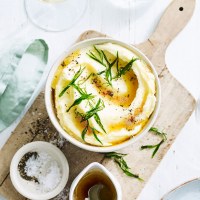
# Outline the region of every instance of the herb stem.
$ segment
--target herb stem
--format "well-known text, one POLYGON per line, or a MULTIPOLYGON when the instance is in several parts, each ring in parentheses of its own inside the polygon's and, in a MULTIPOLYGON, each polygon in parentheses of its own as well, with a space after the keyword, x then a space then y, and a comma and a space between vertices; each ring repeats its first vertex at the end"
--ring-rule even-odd
POLYGON ((149 131, 153 132, 157 135, 161 137, 162 139, 158 144, 152 145, 145 145, 141 146, 141 150, 148 149, 154 149, 152 153, 152 157, 151 155, 152 159, 158 151, 161 145, 167 140, 166 133, 159 131, 158 128, 152 127, 149 131))
POLYGON ((59 97, 63 96, 63 95, 70 87, 71 86, 73 85, 80 76, 85 68, 81 68, 80 66, 80 68, 76 73, 73 78, 65 88, 60 92, 59 97))
POLYGON ((127 176, 135 178, 141 181, 143 181, 142 177, 141 179, 140 176, 129 171, 130 169, 130 167, 129 167, 124 159, 124 155, 125 156, 128 154, 124 154, 115 152, 110 152, 105 154, 105 158, 110 158, 114 160, 114 162, 116 162, 121 169, 127 176))
POLYGON ((71 108, 75 106, 80 104, 82 101, 87 100, 94 98, 95 97, 91 94, 82 94, 79 98, 75 100, 71 106, 67 109, 67 112, 69 112, 71 108))

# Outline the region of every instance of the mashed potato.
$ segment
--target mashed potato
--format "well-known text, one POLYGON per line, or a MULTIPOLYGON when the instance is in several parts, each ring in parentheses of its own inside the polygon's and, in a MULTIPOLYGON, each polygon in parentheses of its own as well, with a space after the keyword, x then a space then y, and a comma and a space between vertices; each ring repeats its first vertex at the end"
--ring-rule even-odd
POLYGON ((58 68, 55 74, 55 77, 52 83, 52 87, 54 91, 56 113, 59 120, 60 124, 66 132, 81 142, 97 146, 112 146, 123 142, 140 133, 155 108, 156 100, 156 87, 154 74, 144 61, 131 51, 119 45, 111 43, 106 43, 100 45, 90 46, 76 51, 69 55, 58 68))

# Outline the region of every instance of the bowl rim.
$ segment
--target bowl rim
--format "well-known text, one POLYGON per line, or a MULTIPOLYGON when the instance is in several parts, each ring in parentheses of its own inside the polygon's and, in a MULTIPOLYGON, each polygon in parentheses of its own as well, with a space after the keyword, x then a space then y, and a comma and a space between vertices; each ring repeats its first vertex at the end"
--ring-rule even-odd
POLYGON ((10 166, 10 175, 11 181, 13 185, 19 193, 27 198, 33 199, 37 200, 50 199, 58 195, 64 188, 68 180, 69 176, 69 165, 67 159, 60 149, 58 148, 54 145, 50 143, 42 141, 34 141, 23 146, 16 152, 12 159, 10 166), (20 183, 20 179, 22 179, 17 171, 18 171, 18 164, 23 156, 28 152, 29 152, 34 150, 43 151, 54 155, 59 160, 62 173, 62 176, 60 181, 56 187, 52 190, 46 193, 34 193, 27 191, 26 187, 23 187, 23 184, 20 183))
POLYGON ((175 187, 174 187, 166 193, 165 194, 161 199, 162 200, 167 200, 168 196, 179 190, 180 190, 185 187, 186 187, 190 184, 194 183, 195 182, 200 182, 200 177, 193 179, 191 179, 182 183, 175 187))
POLYGON ((80 148, 90 151, 103 153, 104 152, 109 152, 118 150, 126 147, 134 143, 140 139, 145 135, 146 135, 153 124, 157 118, 160 106, 161 96, 161 91, 160 82, 156 71, 154 66, 148 58, 138 49, 134 46, 128 44, 119 40, 103 37, 97 37, 99 38, 94 38, 85 40, 77 43, 68 48, 68 50, 63 52, 62 54, 56 61, 53 65, 48 75, 46 84, 45 89, 45 103, 47 111, 47 112, 52 123, 59 133, 66 139, 71 143, 80 148), (126 48, 137 54, 139 56, 146 62, 151 69, 155 77, 156 83, 156 106, 147 123, 140 133, 136 136, 126 141, 116 145, 112 146, 104 147, 98 146, 94 146, 80 142, 65 131, 61 126, 55 114, 52 101, 51 95, 52 91, 51 84, 55 73, 57 68, 64 59, 66 57, 76 50, 90 45, 91 45, 107 43, 109 42, 114 43, 126 48))

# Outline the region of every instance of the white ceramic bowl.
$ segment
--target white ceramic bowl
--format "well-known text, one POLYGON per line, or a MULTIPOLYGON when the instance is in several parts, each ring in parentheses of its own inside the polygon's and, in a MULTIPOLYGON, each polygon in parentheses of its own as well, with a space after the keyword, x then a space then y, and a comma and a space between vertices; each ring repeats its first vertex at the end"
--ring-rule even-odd
POLYGON ((118 150, 132 144, 143 137, 148 131, 152 126, 158 114, 160 103, 161 94, 160 83, 155 69, 153 65, 147 57, 139 50, 133 46, 127 44, 120 41, 108 38, 94 38, 96 39, 91 39, 80 42, 71 47, 68 51, 64 52, 55 63, 52 68, 48 76, 45 91, 45 102, 47 111, 51 121, 55 127, 58 131, 60 133, 70 142, 75 145, 83 149, 96 152, 110 152, 118 150), (79 49, 83 48, 90 45, 94 45, 103 43, 107 43, 105 42, 109 42, 117 44, 122 46, 132 51, 142 58, 149 66, 151 68, 156 80, 156 96, 157 100, 155 109, 150 118, 148 122, 141 132, 136 136, 120 144, 112 146, 106 147, 101 147, 93 146, 86 144, 83 143, 79 141, 74 138, 63 129, 59 123, 59 122, 54 111, 53 103, 52 92, 51 84, 54 77, 55 71, 56 73, 57 68, 64 59, 66 57, 76 50, 79 49))
POLYGON ((77 185, 81 179, 85 174, 91 170, 96 169, 101 170, 104 174, 105 172, 105 175, 109 177, 109 178, 112 182, 116 190, 117 195, 117 199, 115 200, 122 200, 122 192, 121 187, 119 183, 115 177, 102 165, 96 162, 94 162, 90 164, 80 172, 80 173, 74 180, 71 186, 69 196, 69 200, 75 200, 73 199, 74 191, 77 185))
POLYGON ((28 143, 19 149, 14 156, 11 162, 10 169, 10 177, 13 184, 15 188, 18 192, 24 196, 29 199, 36 200, 45 200, 50 199, 54 197, 60 193, 64 188, 68 180, 69 174, 69 168, 67 160, 63 153, 55 146, 49 143, 45 142, 38 141, 36 142, 28 143), (56 186, 56 188, 49 192, 45 193, 39 193, 38 191, 32 190, 32 183, 25 180, 20 176, 18 169, 18 165, 21 159, 26 153, 27 153, 31 151, 41 152, 46 152, 56 160, 61 169, 62 176, 61 179, 60 183, 56 186))

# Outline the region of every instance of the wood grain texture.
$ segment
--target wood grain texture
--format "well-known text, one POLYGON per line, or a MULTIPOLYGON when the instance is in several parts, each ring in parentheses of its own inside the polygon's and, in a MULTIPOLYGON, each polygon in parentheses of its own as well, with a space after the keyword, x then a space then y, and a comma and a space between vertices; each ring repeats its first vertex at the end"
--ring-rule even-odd
MULTIPOLYGON (((43 96, 41 93, 37 98, 33 105, 26 114, 24 118, 20 123, 16 129, 15 128, 14 132, 0 152, 0 186, 7 175, 8 175, 9 171, 10 162, 13 156, 17 150, 25 144, 30 142, 33 140, 34 136, 31 132, 33 124, 37 119, 38 121, 38 115, 34 114, 36 113, 36 110, 41 110, 41 114, 43 109, 41 102, 43 101, 43 96), (36 105, 38 106, 33 106, 36 105)), ((41 115, 40 118, 42 117, 41 115)))
MULTIPOLYGON (((144 180, 144 182, 140 182, 134 179, 125 176, 113 161, 104 158, 102 154, 89 152, 78 148, 67 142, 61 148, 69 161, 70 171, 70 175, 68 183, 65 190, 68 191, 72 181, 85 166, 94 161, 100 162, 110 170, 117 178, 122 186, 123 194, 123 200, 132 200, 137 198, 143 187, 157 167, 165 154, 172 144, 180 131, 190 116, 194 109, 195 105, 195 100, 187 90, 171 75, 166 66, 165 61, 165 51, 170 42, 184 27, 190 18, 193 12, 195 1, 193 0, 174 0, 163 16, 154 34, 144 43, 137 45, 136 46, 147 55, 154 65, 158 73, 161 84, 162 94, 162 98, 160 111, 156 121, 155 126, 167 133, 168 137, 167 142, 163 144, 153 160, 151 157, 151 151, 141 151, 140 146, 148 144, 154 144, 160 141, 158 137, 150 133, 141 140, 119 152, 128 153, 126 159, 134 173, 139 173, 144 180), (183 6, 183 11, 178 10, 183 6)), ((51 142, 59 135, 50 122, 44 104, 44 95, 42 92, 36 100, 14 132, 0 152, 0 193, 9 200, 24 199, 21 195, 17 194, 10 181, 9 174, 9 168, 11 160, 15 152, 23 145, 34 140, 43 140, 51 142), (43 124, 43 128, 41 130, 37 128, 37 123, 43 124)), ((94 31, 87 31, 80 36, 78 41, 98 37, 105 37, 105 35, 94 31)), ((68 198, 68 192, 66 192, 66 198, 68 198)))
POLYGON ((157 72, 159 75, 164 68, 165 66, 165 54, 166 50, 170 43, 177 35, 186 25, 191 18, 195 7, 195 0, 173 0, 172 2, 166 10, 163 15, 157 27, 154 32, 150 37, 148 40, 143 43, 136 45, 136 47, 140 49, 153 63, 156 67, 157 68, 157 72))
POLYGON ((13 187, 9 174, 8 176, 4 182, 4 183, 0 188, 0 193, 4 198, 5 196, 7 200, 26 200, 26 198, 24 197, 15 190, 14 185, 13 187))

